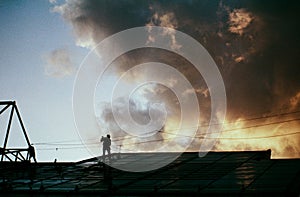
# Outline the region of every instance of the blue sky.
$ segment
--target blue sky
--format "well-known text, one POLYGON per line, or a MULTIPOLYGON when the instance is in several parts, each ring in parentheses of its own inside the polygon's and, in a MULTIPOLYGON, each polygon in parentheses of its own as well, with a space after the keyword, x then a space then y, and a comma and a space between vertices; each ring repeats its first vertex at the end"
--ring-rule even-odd
MULTIPOLYGON (((80 62, 86 54, 89 51, 75 46, 74 37, 70 25, 64 22, 62 18, 59 14, 51 12, 51 4, 45 0, 40 1, 7 1, 7 3, 1 3, 0 12, 0 55, 0 100, 16 100, 32 143, 48 142, 66 140, 77 140, 76 143, 80 143, 74 124, 72 110, 72 92, 75 73, 71 75, 62 77, 56 77, 47 75, 45 71, 46 62, 45 59, 53 50, 60 49, 68 50, 72 55, 71 62, 75 68, 79 67, 80 62)), ((73 154, 68 150, 56 150, 54 146, 47 150, 43 151, 43 146, 37 146, 37 157, 39 161, 59 159, 60 160, 78 160, 82 158, 87 157, 84 149, 78 149, 77 154, 73 154)), ((12 133, 9 140, 12 146, 19 146, 23 143, 23 139, 14 138, 12 133)))

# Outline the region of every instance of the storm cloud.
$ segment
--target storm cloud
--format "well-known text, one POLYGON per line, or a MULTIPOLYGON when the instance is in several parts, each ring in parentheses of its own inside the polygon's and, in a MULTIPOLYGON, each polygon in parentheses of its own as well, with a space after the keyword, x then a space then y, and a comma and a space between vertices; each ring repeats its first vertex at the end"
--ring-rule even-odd
MULTIPOLYGON (((139 26, 148 26, 155 25, 173 28, 186 33, 201 43, 208 51, 216 62, 223 77, 226 89, 228 106, 226 120, 230 122, 255 116, 262 117, 272 114, 299 110, 300 104, 300 78, 299 40, 300 31, 298 10, 300 7, 297 1, 207 1, 100 1, 92 0, 78 1, 67 1, 63 4, 54 3, 52 11, 61 14, 66 22, 72 25, 77 45, 90 49, 106 37, 120 31, 139 26)), ((156 51, 150 49, 127 53, 114 62, 114 75, 120 75, 131 67, 143 62, 152 61, 163 62, 174 67, 184 74, 191 82, 196 90, 200 105, 204 105, 204 115, 203 122, 208 121, 210 100, 207 90, 209 89, 201 77, 188 62, 175 55, 165 51, 156 51)), ((283 146, 282 150, 293 150, 292 156, 299 156, 300 148, 299 134, 295 136, 291 147, 283 143, 284 139, 280 139, 278 143, 271 145, 277 152, 278 146, 283 146)), ((170 108, 178 108, 175 102, 168 102, 173 99, 171 94, 166 93, 159 96, 170 108)), ((237 150, 241 145, 244 149, 259 148, 259 145, 248 144, 242 145, 238 142, 233 145, 237 150)), ((176 35, 170 33, 173 48, 180 47, 176 42, 176 35)), ((271 121, 258 119, 255 123, 262 123, 271 121)), ((300 126, 296 123, 289 126, 294 129, 300 126)), ((222 150, 222 141, 215 146, 222 150)), ((263 130, 259 130, 260 133, 273 134, 263 130)), ((148 42, 156 42, 150 36, 148 42)), ((151 96, 145 95, 146 99, 151 100, 151 96)), ((244 126, 254 124, 245 122, 244 126)), ((109 121, 106 114, 103 119, 109 121)), ((283 152, 276 154, 282 156, 283 152)))

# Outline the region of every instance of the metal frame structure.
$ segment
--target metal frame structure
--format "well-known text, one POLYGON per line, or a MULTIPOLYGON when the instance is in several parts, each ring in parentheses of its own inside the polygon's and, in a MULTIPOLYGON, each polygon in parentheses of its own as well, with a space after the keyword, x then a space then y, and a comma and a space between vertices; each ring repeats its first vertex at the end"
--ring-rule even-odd
POLYGON ((15 101, 0 101, 0 106, 4 106, 0 111, 0 115, 7 110, 11 109, 10 110, 9 118, 8 123, 6 130, 5 138, 4 142, 3 147, 0 147, 1 162, 6 161, 14 162, 23 161, 31 161, 31 157, 36 163, 35 152, 33 145, 32 147, 31 145, 24 125, 19 111, 18 109, 15 101), (16 113, 18 121, 20 125, 27 144, 29 148, 7 148, 7 144, 12 123, 14 113, 16 113))

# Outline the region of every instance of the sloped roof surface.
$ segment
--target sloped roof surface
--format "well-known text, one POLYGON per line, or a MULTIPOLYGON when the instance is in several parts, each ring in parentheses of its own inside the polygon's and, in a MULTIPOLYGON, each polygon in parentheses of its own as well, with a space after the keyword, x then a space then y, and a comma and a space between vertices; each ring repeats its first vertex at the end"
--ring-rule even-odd
MULTIPOLYGON (((299 196, 300 192, 300 159, 270 159, 270 151, 254 151, 250 152, 210 152, 204 157, 200 158, 197 153, 184 153, 173 162, 162 168, 146 172, 129 172, 112 168, 95 158, 75 163, 0 163, 1 178, 0 183, 0 192, 17 196, 37 194, 44 195, 97 195, 101 194, 120 195, 168 195, 172 196, 177 195, 238 195, 253 196, 258 194, 262 195, 279 196, 299 196)), ((146 159, 151 166, 156 164, 172 153, 123 153, 113 155, 113 162, 115 166, 135 165, 139 166, 142 159, 146 159), (155 160, 150 159, 155 156, 155 160)))

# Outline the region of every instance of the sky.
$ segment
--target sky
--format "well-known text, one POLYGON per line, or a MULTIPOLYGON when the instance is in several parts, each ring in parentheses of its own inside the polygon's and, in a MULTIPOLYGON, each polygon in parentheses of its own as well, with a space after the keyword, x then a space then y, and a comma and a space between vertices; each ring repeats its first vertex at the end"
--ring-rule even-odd
MULTIPOLYGON (((101 145, 98 138, 108 132, 112 134, 115 153, 122 144, 123 150, 152 151, 161 146, 174 136, 172 147, 167 151, 179 151, 186 145, 186 141, 193 140, 187 151, 198 151, 203 139, 197 136, 203 135, 203 127, 209 122, 211 105, 210 88, 203 78, 187 60, 166 50, 147 48, 131 51, 115 59, 99 80, 95 92, 93 117, 97 120, 99 131, 92 133, 77 130, 73 112, 73 91, 77 73, 88 54, 100 42, 109 36, 130 28, 144 26, 158 26, 172 28, 185 33, 199 42, 209 53, 218 67, 226 88, 227 110, 222 132, 212 149, 217 151, 232 150, 258 150, 272 148, 272 158, 300 158, 300 121, 300 80, 299 40, 300 31, 298 17, 299 3, 295 1, 207 1, 109 1, 81 0, 69 1, 18 1, 13 1, 0 1, 0 100, 16 100, 31 142, 36 149, 38 161, 76 161, 91 157, 91 152, 101 153, 101 145), (157 121, 164 119, 164 109, 168 114, 165 125, 156 135, 141 139, 133 138, 117 124, 114 118, 109 94, 118 80, 126 73, 130 77, 122 79, 122 90, 129 89, 135 81, 148 79, 150 75, 159 77, 159 71, 152 67, 142 70, 129 70, 139 64, 155 61, 170 65, 184 75, 191 83, 197 96, 202 117, 196 117, 199 122, 199 130, 194 138, 189 133, 188 129, 178 130, 181 114, 178 98, 168 87, 156 84, 143 86, 132 94, 132 98, 129 103, 131 114, 136 122, 147 125, 151 118, 148 112, 151 109, 157 121), (151 102, 163 104, 155 108, 150 108, 151 102), (86 149, 84 144, 93 148, 86 149)), ((18 126, 14 126, 8 142, 11 147, 25 146, 24 141, 18 130, 18 126)), ((125 108, 125 97, 116 98, 115 106, 120 116, 125 108)), ((168 74, 164 79, 171 88, 178 85, 178 78, 168 74)), ((4 137, 7 114, 0 114, 1 141, 4 137)), ((172 32, 167 35, 176 44, 176 33, 172 32)), ((190 89, 184 93, 189 96, 190 89)), ((184 125, 192 124, 187 120, 184 125)), ((189 119, 195 118, 190 115, 189 119)))

